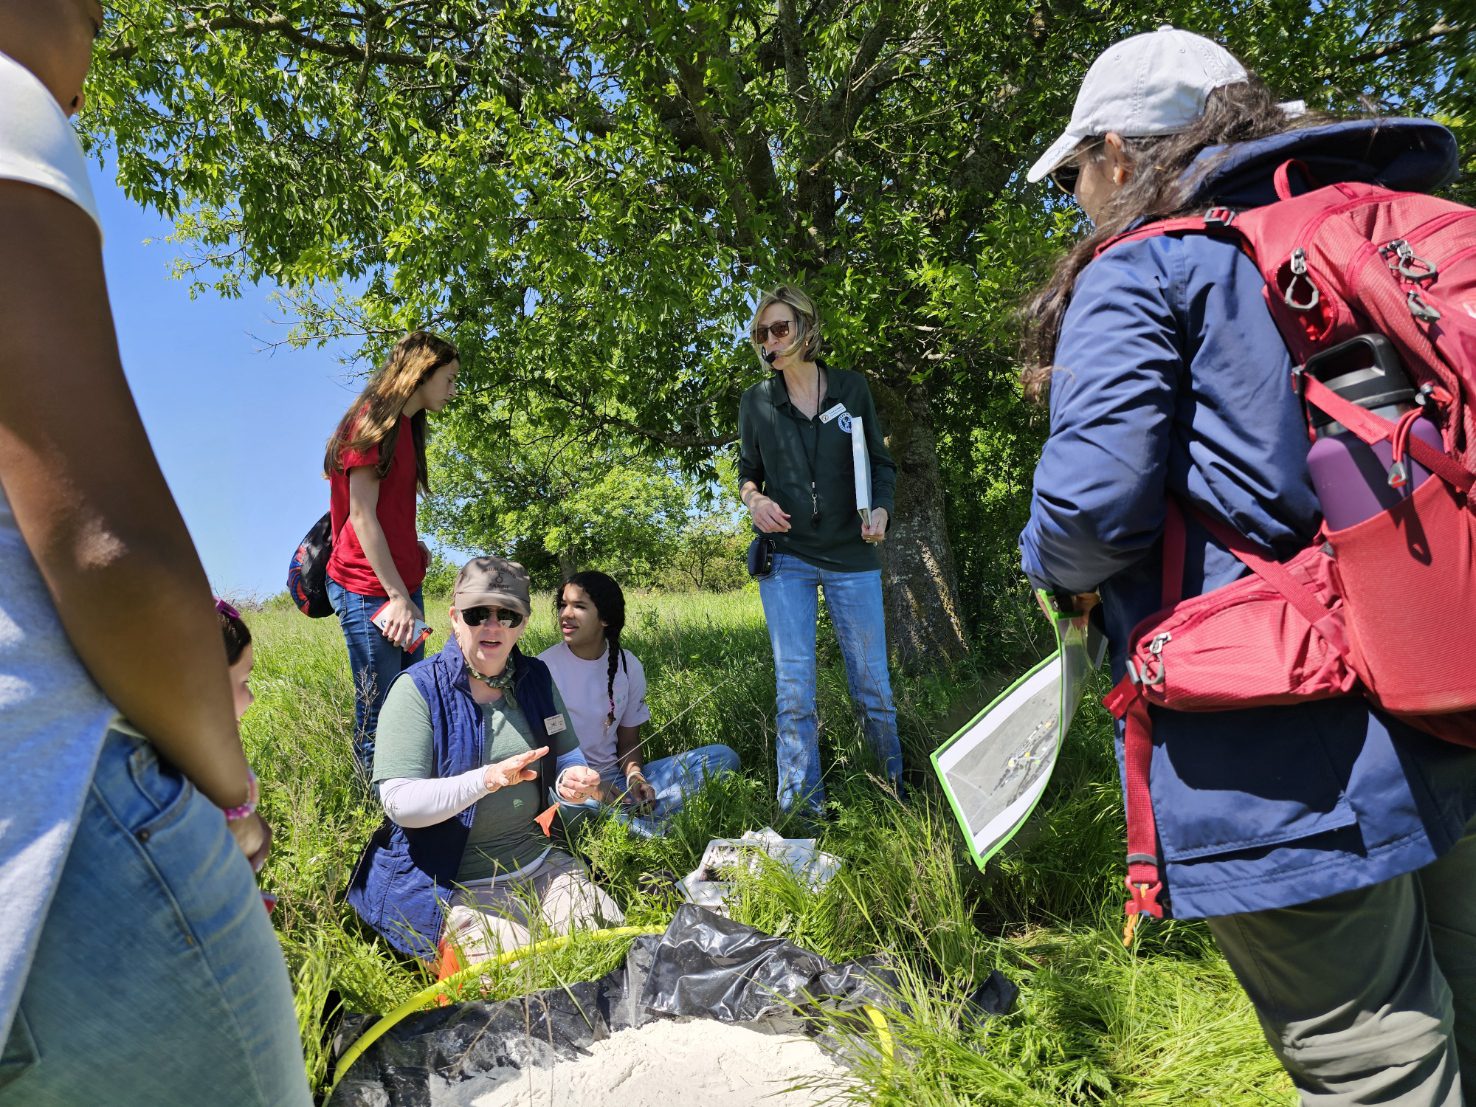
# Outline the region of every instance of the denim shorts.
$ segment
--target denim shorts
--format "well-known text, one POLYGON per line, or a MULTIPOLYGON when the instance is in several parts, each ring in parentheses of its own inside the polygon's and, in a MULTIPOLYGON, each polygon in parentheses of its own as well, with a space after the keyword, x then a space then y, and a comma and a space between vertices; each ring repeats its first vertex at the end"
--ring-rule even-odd
POLYGON ((146 743, 114 729, 105 740, 76 835, 44 926, 12 1031, 0 1055, 0 1107, 57 1107, 94 1104, 122 1107, 209 1103, 216 1107, 302 1107, 311 1104, 290 986, 282 952, 247 862, 236 846, 220 812, 146 743))

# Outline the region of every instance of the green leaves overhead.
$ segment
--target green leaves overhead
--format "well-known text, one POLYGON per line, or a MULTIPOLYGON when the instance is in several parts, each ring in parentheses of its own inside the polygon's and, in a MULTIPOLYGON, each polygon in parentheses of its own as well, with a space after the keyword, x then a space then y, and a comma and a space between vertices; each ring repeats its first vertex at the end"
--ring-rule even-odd
POLYGON ((590 0, 572 5, 445 0, 339 4, 127 1, 116 4, 90 94, 88 122, 117 147, 121 178, 131 195, 171 214, 194 212, 183 231, 239 275, 296 285, 377 277, 361 307, 373 331, 428 321, 455 331, 477 373, 512 389, 557 387, 587 426, 599 426, 612 407, 663 445, 701 453, 730 435, 736 390, 756 369, 736 339, 755 288, 799 275, 823 294, 842 360, 897 382, 949 372, 1003 340, 1011 298, 1039 272, 1018 263, 1052 223, 1041 192, 1022 189, 1018 172, 1065 119, 1078 77, 1102 46, 1166 20, 1223 38, 1275 83, 1325 106, 1346 108, 1361 95, 1420 108, 1439 105, 1457 126, 1469 119, 1470 26, 1443 4, 1274 0, 1156 4, 1004 0, 979 2, 590 0))
MULTIPOLYGON (((295 290, 342 281, 358 298, 353 310, 310 313, 309 334, 363 334, 371 358, 402 328, 427 325, 451 332, 465 353, 466 380, 538 419, 589 436, 615 433, 686 468, 705 467, 735 435, 738 392, 763 372, 741 337, 757 289, 800 278, 822 303, 834 357, 938 420, 946 480, 965 490, 981 460, 973 430, 1013 401, 1012 311, 1076 221, 1074 208, 1023 181, 1023 170, 1063 126, 1084 69, 1108 43, 1167 21, 1223 40, 1286 94, 1343 111, 1370 100, 1408 112, 1436 111, 1476 148, 1472 74, 1476 29, 1467 4, 1409 0, 805 0, 679 0, 282 2, 118 0, 101 46, 84 121, 115 153, 129 195, 183 219, 181 233, 222 268, 221 283, 267 276, 295 290)), ((1031 436, 1008 434, 998 444, 1015 472, 1035 448, 1031 436)))

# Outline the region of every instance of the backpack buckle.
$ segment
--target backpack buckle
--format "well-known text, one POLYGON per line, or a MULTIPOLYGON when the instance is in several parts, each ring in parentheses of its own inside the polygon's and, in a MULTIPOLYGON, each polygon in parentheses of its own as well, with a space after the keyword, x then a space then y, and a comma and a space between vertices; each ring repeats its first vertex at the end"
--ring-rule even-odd
POLYGON ((1292 253, 1289 264, 1291 276, 1283 295, 1284 303, 1290 308, 1297 311, 1308 311, 1317 306, 1320 299, 1320 293, 1316 285, 1310 278, 1305 250, 1298 246, 1292 253), (1299 300, 1298 283, 1306 284, 1306 291, 1299 300))
POLYGON ((1206 211, 1203 217, 1206 227, 1228 227, 1233 221, 1238 213, 1235 209, 1223 206, 1215 206, 1206 211))
POLYGON ((1163 907, 1157 901, 1162 889, 1162 881, 1157 881, 1150 884, 1145 882, 1135 882, 1129 876, 1124 882, 1132 897, 1125 905, 1124 911, 1127 916, 1123 930, 1123 944, 1126 948, 1131 945, 1136 929, 1146 915, 1161 919, 1163 915, 1163 907))

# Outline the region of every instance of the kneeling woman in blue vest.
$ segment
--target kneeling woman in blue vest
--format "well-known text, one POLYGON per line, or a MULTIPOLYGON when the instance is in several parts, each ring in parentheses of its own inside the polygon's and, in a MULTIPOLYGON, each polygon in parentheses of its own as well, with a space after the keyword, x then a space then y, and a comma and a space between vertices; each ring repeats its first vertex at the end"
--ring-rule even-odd
POLYGON ((536 821, 554 791, 560 804, 572 808, 599 794, 600 776, 587 765, 562 701, 544 663, 516 649, 530 613, 528 576, 520 565, 494 557, 478 557, 460 569, 450 611, 452 636, 439 653, 408 668, 391 686, 380 714, 372 776, 388 819, 370 841, 351 882, 348 900, 363 920, 398 950, 432 962, 450 946, 465 964, 580 926, 597 927, 622 923, 622 912, 590 879, 576 859, 553 843, 536 821))

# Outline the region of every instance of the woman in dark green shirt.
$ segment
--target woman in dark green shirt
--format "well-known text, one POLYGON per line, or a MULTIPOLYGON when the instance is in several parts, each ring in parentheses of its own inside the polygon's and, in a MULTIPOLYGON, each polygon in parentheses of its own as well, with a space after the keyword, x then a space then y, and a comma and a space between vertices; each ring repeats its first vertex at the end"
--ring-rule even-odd
POLYGON ((823 811, 824 789, 819 766, 816 667, 817 590, 822 589, 846 666, 851 696, 860 708, 866 737, 894 787, 900 787, 901 756, 889 679, 877 544, 884 540, 893 504, 895 467, 882 435, 870 391, 862 375, 828 366, 820 358, 820 323, 814 302, 796 286, 780 286, 762 298, 751 324, 750 339, 772 376, 746 390, 740 403, 740 495, 756 529, 774 542, 772 569, 759 583, 775 661, 777 697, 778 799, 784 811, 800 806, 817 815, 823 811), (858 510, 851 426, 861 419, 869 459, 870 521, 858 510))

